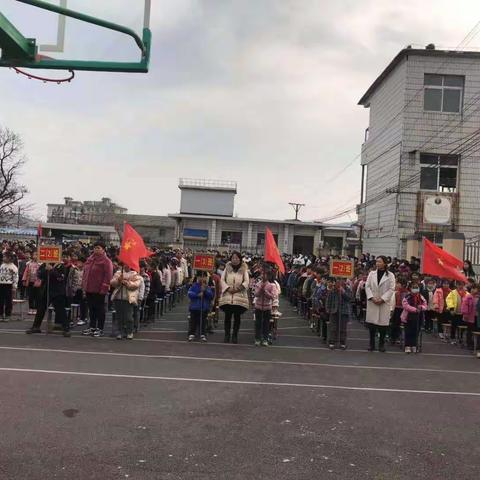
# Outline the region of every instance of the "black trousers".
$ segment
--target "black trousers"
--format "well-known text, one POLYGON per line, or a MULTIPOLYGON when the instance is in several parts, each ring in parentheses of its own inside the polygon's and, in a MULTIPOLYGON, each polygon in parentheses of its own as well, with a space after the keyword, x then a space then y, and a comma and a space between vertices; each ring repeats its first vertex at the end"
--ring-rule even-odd
POLYGON ((70 323, 65 310, 67 304, 65 295, 61 295, 54 297, 48 302, 47 301, 46 293, 41 299, 40 297, 37 307, 37 311, 32 328, 36 329, 40 328, 46 313, 49 305, 52 304, 54 308, 55 314, 55 324, 62 324, 63 330, 68 332, 70 329, 70 323))
POLYGON ((153 321, 155 317, 155 303, 156 297, 154 296, 148 296, 146 300, 146 304, 148 307, 148 316, 147 320, 149 321, 153 321))
POLYGON ((35 310, 37 308, 38 298, 40 292, 40 288, 36 287, 35 287, 33 283, 28 284, 27 293, 29 305, 29 309, 31 310, 35 310))
POLYGON ((87 293, 86 296, 88 307, 90 319, 90 328, 97 328, 103 330, 104 328, 106 312, 105 309, 105 295, 101 294, 93 293, 87 293))
POLYGON ((25 299, 25 298, 27 287, 26 288, 21 279, 18 284, 18 289, 20 297, 22 300, 25 299))
POLYGON ((422 326, 422 321, 421 316, 417 313, 410 313, 408 316, 407 322, 405 325, 405 347, 417 347, 419 333, 422 326))
POLYGON ((425 323, 424 327, 426 332, 431 332, 433 329, 433 318, 435 318, 436 314, 436 312, 431 310, 427 310, 425 313, 425 323))
POLYGON ((368 323, 369 332, 370 336, 370 348, 374 349, 375 345, 376 333, 379 332, 380 336, 379 343, 379 347, 383 347, 385 343, 385 339, 387 331, 387 326, 381 326, 374 324, 368 323))
POLYGON ((190 315, 189 328, 188 335, 196 335, 197 329, 200 333, 200 335, 206 335, 207 324, 208 322, 207 318, 208 314, 208 311, 190 310, 190 315))
POLYGON ((467 348, 472 349, 474 348, 474 345, 473 332, 476 331, 475 327, 475 323, 468 323, 466 322, 464 323, 467 327, 467 334, 466 338, 467 348))
POLYGON ((336 314, 329 315, 329 326, 330 328, 329 343, 335 345, 339 342, 341 346, 342 345, 346 345, 347 331, 347 326, 349 319, 349 315, 340 314, 336 313, 336 314))
POLYGON ((322 340, 326 342, 328 333, 328 327, 327 323, 329 320, 329 316, 326 312, 321 312, 320 315, 320 324, 321 332, 319 332, 321 335, 322 340))
POLYGON ((69 304, 70 305, 75 304, 79 305, 79 310, 80 320, 86 321, 88 310, 87 300, 84 296, 82 290, 77 290, 74 297, 70 299, 69 304))
POLYGON ((255 340, 260 341, 267 341, 268 339, 270 323, 271 315, 271 310, 263 310, 255 309, 255 340))
POLYGON ((456 315, 451 315, 450 319, 451 321, 451 339, 455 339, 456 337, 457 327, 461 325, 463 325, 463 317, 462 315, 454 314, 456 315))
POLYGON ((224 323, 225 335, 229 337, 231 332, 232 316, 234 320, 233 329, 233 335, 237 337, 240 328, 241 320, 241 316, 244 312, 246 308, 236 305, 224 305, 223 309, 225 313, 225 319, 224 323))
POLYGON ((12 289, 12 284, 0 284, 0 316, 3 317, 3 316, 10 317, 12 313, 13 306, 12 289))
POLYGON ((400 308, 396 307, 391 318, 390 327, 390 340, 392 344, 396 342, 399 338, 401 333, 401 316, 403 309, 404 308, 400 308))
POLYGON ((451 320, 451 316, 448 310, 444 310, 441 314, 437 314, 438 316, 438 334, 443 333, 443 324, 449 324, 451 320))

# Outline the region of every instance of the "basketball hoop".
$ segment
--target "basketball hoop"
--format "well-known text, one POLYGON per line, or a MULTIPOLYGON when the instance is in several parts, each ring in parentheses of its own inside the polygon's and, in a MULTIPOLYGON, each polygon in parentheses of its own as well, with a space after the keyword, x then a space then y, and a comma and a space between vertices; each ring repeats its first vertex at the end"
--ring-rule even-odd
POLYGON ((152 38, 152 34, 149 28, 151 0, 145 0, 144 27, 141 35, 131 28, 66 8, 67 0, 60 0, 60 6, 43 0, 16 0, 19 2, 51 12, 60 16, 58 26, 57 43, 53 45, 37 45, 35 38, 26 38, 0 11, 0 67, 11 68, 17 72, 29 78, 47 83, 55 83, 59 84, 71 82, 75 76, 74 71, 142 73, 148 73, 149 68, 152 38), (65 17, 73 18, 82 22, 126 35, 134 40, 140 51, 140 59, 136 61, 110 61, 57 59, 38 55, 38 51, 55 52, 62 52, 65 39, 65 17), (30 69, 49 70, 64 70, 69 72, 69 77, 57 79, 28 73, 30 69))
MULTIPOLYGON (((69 76, 65 78, 55 79, 32 74, 20 68, 16 67, 10 67, 17 73, 26 76, 30 80, 34 80, 41 81, 44 83, 56 83, 59 85, 63 83, 69 83, 75 78, 75 74, 74 70, 69 70, 69 76)), ((36 55, 36 60, 48 59, 52 58, 44 55, 36 55)))

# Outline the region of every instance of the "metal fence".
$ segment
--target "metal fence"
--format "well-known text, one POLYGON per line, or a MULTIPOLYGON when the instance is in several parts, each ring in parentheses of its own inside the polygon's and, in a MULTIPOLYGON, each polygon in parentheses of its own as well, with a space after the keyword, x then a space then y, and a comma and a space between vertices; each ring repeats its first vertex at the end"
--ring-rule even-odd
POLYGON ((476 241, 469 242, 465 244, 465 259, 470 260, 472 263, 473 268, 477 274, 477 278, 480 271, 480 240, 474 240, 476 241))

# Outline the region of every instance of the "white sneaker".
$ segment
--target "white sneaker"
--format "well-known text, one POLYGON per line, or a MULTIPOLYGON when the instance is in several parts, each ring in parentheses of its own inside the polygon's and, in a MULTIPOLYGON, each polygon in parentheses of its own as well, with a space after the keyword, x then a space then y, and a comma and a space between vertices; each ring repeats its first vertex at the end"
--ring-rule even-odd
POLYGON ((412 351, 411 347, 405 347, 405 353, 411 353, 412 351))
POLYGON ((83 320, 78 320, 76 325, 78 326, 82 326, 86 324, 87 322, 83 320))
POLYGON ((417 353, 417 347, 413 347, 411 348, 412 352, 413 353, 417 353))
POLYGON ((195 336, 193 335, 189 335, 188 337, 188 341, 191 342, 195 339, 195 336))
POLYGON ((200 338, 201 341, 203 342, 207 342, 207 337, 204 335, 203 334, 200 338))
POLYGON ((443 340, 444 338, 444 334, 442 333, 440 333, 438 334, 439 338, 443 340))
POLYGON ((255 346, 257 346, 257 347, 261 345, 261 341, 257 340, 255 340, 255 346))

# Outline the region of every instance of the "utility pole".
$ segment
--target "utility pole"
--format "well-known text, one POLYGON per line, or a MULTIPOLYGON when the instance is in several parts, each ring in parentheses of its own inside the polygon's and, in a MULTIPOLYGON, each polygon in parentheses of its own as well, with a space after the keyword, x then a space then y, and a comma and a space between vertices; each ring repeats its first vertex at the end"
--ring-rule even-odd
POLYGON ((298 220, 298 215, 301 208, 305 206, 305 204, 304 204, 289 202, 289 206, 290 205, 294 208, 295 214, 295 220, 298 220))
POLYGON ((21 207, 19 206, 18 205, 17 221, 17 228, 20 228, 21 212, 21 207))

